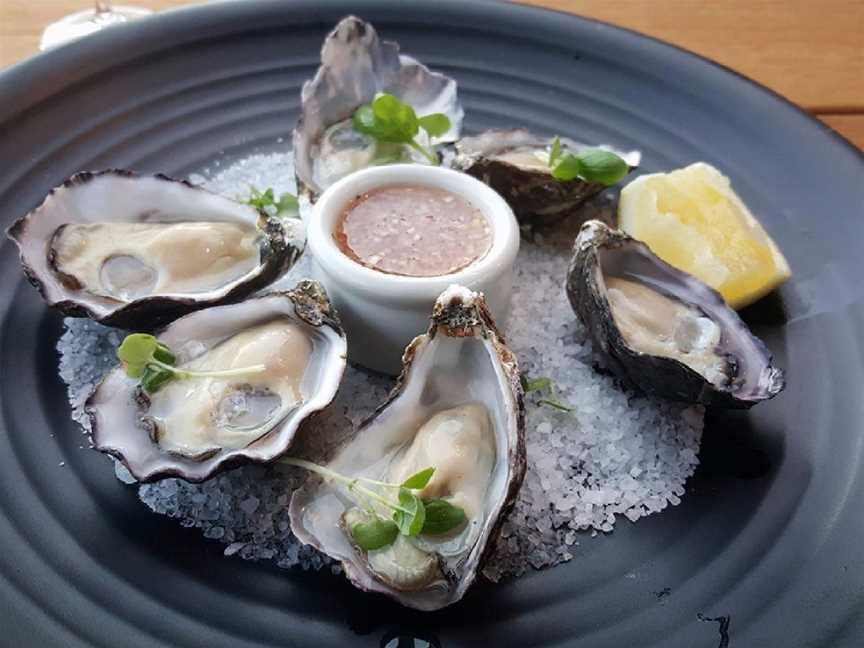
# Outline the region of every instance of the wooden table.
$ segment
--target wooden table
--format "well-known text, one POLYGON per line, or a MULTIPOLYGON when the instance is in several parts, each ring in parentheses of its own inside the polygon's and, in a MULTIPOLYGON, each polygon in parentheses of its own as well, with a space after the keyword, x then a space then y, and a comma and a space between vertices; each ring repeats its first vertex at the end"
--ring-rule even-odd
MULTIPOLYGON (((588 16, 639 31, 686 48, 722 63, 762 83, 809 110, 864 150, 864 0, 624 0, 523 0, 529 3, 588 16)), ((61 16, 88 6, 88 0, 0 0, 0 69, 37 52, 38 39, 45 25, 61 16)), ((162 10, 194 3, 184 0, 124 0, 130 4, 162 10)))

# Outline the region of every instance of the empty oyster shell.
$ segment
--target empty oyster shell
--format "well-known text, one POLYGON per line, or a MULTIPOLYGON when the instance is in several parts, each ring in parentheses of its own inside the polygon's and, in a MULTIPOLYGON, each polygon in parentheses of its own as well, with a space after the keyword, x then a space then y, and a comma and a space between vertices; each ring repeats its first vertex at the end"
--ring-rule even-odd
POLYGON ((25 273, 47 302, 67 315, 92 318, 107 325, 146 330, 198 309, 241 298, 273 282, 295 263, 304 246, 301 222, 267 216, 250 207, 163 175, 141 176, 126 170, 77 173, 49 194, 41 205, 9 227, 8 236, 17 243, 25 273))
MULTIPOLYGON (((507 200, 520 222, 538 225, 550 224, 563 218, 588 199, 605 189, 604 185, 579 179, 559 181, 552 176, 547 161, 552 138, 537 136, 524 129, 489 130, 475 136, 467 136, 455 143, 456 155, 449 163, 455 168, 476 177, 497 191, 507 200)), ((596 146, 615 153, 627 162, 631 170, 637 167, 641 157, 638 151, 624 153, 605 146, 596 146)), ((560 138, 563 152, 576 153, 588 147, 567 138, 560 138)))
POLYGON ((445 113, 451 121, 450 131, 439 138, 435 142, 452 142, 458 138, 464 112, 458 101, 456 82, 443 74, 433 72, 411 57, 399 54, 399 44, 380 40, 373 26, 353 16, 343 18, 325 40, 321 52, 321 65, 313 78, 304 84, 301 95, 301 116, 293 134, 294 159, 299 192, 312 200, 331 184, 353 171, 381 163, 382 157, 392 161, 412 161, 428 163, 423 156, 402 145, 386 145, 386 151, 381 151, 375 140, 353 130, 351 119, 357 108, 372 101, 378 92, 386 92, 411 105, 419 116, 435 113, 445 113))
POLYGON ((582 227, 574 245, 574 254, 567 277, 567 293, 574 309, 591 334, 596 349, 606 357, 611 368, 627 382, 649 394, 681 401, 744 409, 778 394, 784 387, 783 372, 772 364, 771 354, 716 291, 692 276, 669 265, 654 255, 646 245, 598 221, 588 221, 582 227))
POLYGON ((389 398, 338 452, 327 466, 349 477, 360 476, 397 483, 417 470, 434 465, 436 471, 420 497, 447 497, 466 511, 467 523, 448 535, 400 537, 390 546, 369 552, 357 548, 346 530, 359 510, 338 486, 312 476, 293 496, 290 507, 292 530, 300 540, 341 561, 348 578, 360 589, 385 593, 408 607, 432 611, 458 601, 470 586, 513 503, 524 476, 526 461, 523 394, 516 360, 497 331, 481 295, 459 286, 452 286, 437 299, 428 333, 417 337, 404 351, 404 368, 389 398))
POLYGON ((266 371, 227 378, 200 378, 171 381, 149 395, 119 366, 108 373, 86 402, 93 448, 118 458, 138 481, 147 482, 174 475, 198 483, 216 472, 242 463, 271 461, 288 449, 301 422, 330 403, 337 392, 346 363, 346 337, 323 289, 314 281, 302 281, 292 291, 267 293, 236 304, 218 306, 187 315, 166 327, 157 338, 177 354, 177 367, 189 370, 228 369, 264 363, 266 371))

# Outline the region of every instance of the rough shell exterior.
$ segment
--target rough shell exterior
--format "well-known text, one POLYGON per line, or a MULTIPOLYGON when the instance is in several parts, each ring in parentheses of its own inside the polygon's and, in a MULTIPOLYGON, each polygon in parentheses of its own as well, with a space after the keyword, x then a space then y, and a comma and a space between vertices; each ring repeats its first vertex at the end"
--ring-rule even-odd
MULTIPOLYGON (((537 136, 523 129, 488 130, 478 135, 465 137, 455 143, 456 155, 451 164, 455 168, 471 175, 493 188, 506 199, 521 223, 533 225, 548 225, 561 220, 574 213, 580 205, 605 189, 604 185, 577 179, 562 182, 555 179, 548 170, 522 167, 501 159, 496 156, 518 148, 529 147, 543 152, 551 143, 550 138, 537 136)), ((630 165, 631 170, 638 166, 639 156, 637 152, 619 153, 630 165)), ((585 147, 563 137, 561 142, 568 150, 578 150, 585 147)))
MULTIPOLYGON (((423 598, 423 593, 399 591, 388 586, 370 574, 364 560, 353 550, 348 556, 332 556, 326 540, 316 536, 303 524, 306 508, 325 485, 319 477, 313 476, 293 495, 290 508, 292 530, 300 540, 341 561, 346 575, 355 586, 363 590, 384 593, 406 606, 429 611, 457 602, 462 598, 493 549, 503 523, 513 506, 525 475, 526 465, 525 425, 523 393, 516 357, 507 347, 496 327, 482 296, 462 287, 452 286, 439 297, 434 308, 431 324, 426 334, 417 337, 405 350, 403 370, 388 398, 359 428, 348 444, 368 433, 373 433, 377 421, 391 409, 400 406, 399 398, 411 380, 416 379, 411 371, 436 338, 476 338, 491 346, 504 377, 502 388, 513 407, 514 417, 506 433, 496 433, 497 443, 506 443, 506 460, 508 473, 503 494, 484 523, 483 531, 460 564, 460 574, 449 579, 449 586, 445 600, 423 598)), ((334 529, 339 533, 344 533, 343 529, 334 529)))
POLYGON ((314 199, 325 187, 318 186, 313 177, 313 162, 317 143, 327 128, 351 117, 358 107, 373 100, 377 92, 387 92, 410 104, 420 116, 437 112, 446 113, 452 123, 450 131, 435 140, 439 142, 452 142, 458 138, 464 112, 458 101, 456 82, 442 74, 432 71, 411 57, 400 55, 398 43, 380 39, 372 25, 354 16, 348 16, 339 22, 325 40, 321 52, 321 65, 312 79, 304 83, 301 94, 301 115, 293 133, 293 146, 298 189, 307 199, 314 199))
MULTIPOLYGON (((303 251, 304 237, 301 223, 269 216, 252 208, 211 193, 184 180, 177 180, 161 174, 142 176, 132 171, 116 169, 94 172, 79 172, 50 192, 41 205, 14 223, 7 231, 7 236, 18 245, 22 267, 28 279, 48 304, 68 316, 90 318, 107 325, 126 329, 151 330, 195 310, 239 300, 273 283, 293 265, 303 251), (260 263, 256 270, 241 280, 211 293, 183 297, 154 295, 127 302, 113 300, 70 288, 61 282, 53 269, 49 251, 50 239, 59 227, 75 220, 68 215, 77 213, 73 208, 78 190, 95 182, 117 182, 118 191, 126 192, 129 184, 139 181, 164 182, 166 191, 178 192, 187 203, 200 199, 219 204, 221 209, 233 211, 247 222, 257 223, 267 239, 262 243, 260 263)), ((143 215, 148 212, 145 204, 139 211, 143 215)))
POLYGON ((124 370, 119 366, 109 372, 88 398, 85 409, 89 420, 89 434, 92 448, 120 460, 139 482, 151 482, 170 477, 179 477, 191 482, 201 482, 220 472, 248 463, 266 463, 279 457, 290 447, 301 424, 327 406, 335 396, 345 368, 347 343, 340 321, 323 288, 315 281, 303 280, 292 290, 266 293, 236 304, 224 305, 190 314, 169 325, 157 337, 161 338, 178 327, 187 328, 208 327, 207 339, 215 334, 229 335, 236 330, 228 327, 219 332, 220 318, 233 317, 245 322, 249 320, 249 309, 263 309, 266 303, 276 303, 264 316, 270 318, 284 314, 320 332, 329 347, 309 362, 328 362, 326 370, 321 373, 318 389, 282 422, 263 437, 244 448, 224 450, 202 460, 196 460, 163 451, 151 439, 145 427, 137 427, 136 434, 124 434, 122 417, 133 426, 138 420, 139 391, 137 381, 126 377, 124 370))
MULTIPOLYGON (((583 225, 574 245, 574 254, 567 277, 566 290, 573 309, 588 329, 597 351, 603 356, 611 369, 630 385, 650 395, 680 401, 731 408, 748 408, 760 401, 773 397, 784 388, 783 372, 773 365, 771 355, 763 343, 753 336, 734 310, 728 307, 718 293, 697 279, 669 265, 654 255, 646 245, 597 221, 589 221, 583 225), (600 275, 599 249, 614 251, 626 248, 639 255, 648 266, 653 266, 664 281, 676 281, 687 294, 690 302, 709 315, 720 313, 727 325, 720 324, 727 344, 730 336, 739 336, 754 357, 744 359, 755 367, 755 379, 745 383, 736 378, 726 387, 717 387, 686 365, 674 359, 644 354, 630 348, 615 323, 600 275)), ((737 362, 739 369, 743 369, 743 362, 737 362)))

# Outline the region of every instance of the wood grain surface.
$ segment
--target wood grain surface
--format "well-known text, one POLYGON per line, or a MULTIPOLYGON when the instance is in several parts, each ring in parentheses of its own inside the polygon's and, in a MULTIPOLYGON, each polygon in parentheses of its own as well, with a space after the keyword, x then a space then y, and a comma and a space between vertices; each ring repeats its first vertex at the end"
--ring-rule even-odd
MULTIPOLYGON (((858 146, 864 149, 864 0, 647 0, 522 0, 527 3, 610 22, 675 44, 717 61, 771 88, 814 114, 858 146)), ((39 37, 44 26, 63 15, 89 6, 88 0, 0 0, 0 69, 38 52, 39 37)), ((129 3, 160 11, 194 3, 187 0, 124 0, 129 3)))

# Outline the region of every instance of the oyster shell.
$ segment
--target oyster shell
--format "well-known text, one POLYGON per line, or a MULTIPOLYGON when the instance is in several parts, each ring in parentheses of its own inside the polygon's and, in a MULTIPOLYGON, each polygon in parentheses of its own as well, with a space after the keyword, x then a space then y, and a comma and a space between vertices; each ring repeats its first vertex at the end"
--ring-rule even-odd
POLYGON ((255 209, 163 175, 143 176, 124 170, 78 173, 53 190, 40 206, 13 224, 6 233, 19 247, 21 263, 31 283, 36 286, 48 304, 71 316, 88 317, 108 325, 147 330, 197 309, 239 299, 272 283, 296 261, 304 246, 301 222, 264 215, 255 209))
MULTIPOLYGON (((521 223, 541 225, 553 223, 564 218, 585 201, 605 189, 604 185, 577 179, 561 182, 552 176, 546 160, 553 138, 537 136, 524 129, 487 130, 479 135, 464 137, 455 143, 455 157, 450 161, 451 167, 465 172, 479 179, 503 195, 521 223)), ((597 146, 615 153, 627 162, 631 170, 637 167, 641 158, 639 151, 621 152, 606 146, 597 146)), ((576 153, 588 147, 567 138, 560 138, 562 151, 576 153)))
POLYGON ((574 245, 574 254, 567 277, 567 293, 574 310, 588 329, 595 343, 595 348, 607 358, 611 368, 627 382, 649 394, 681 401, 735 408, 748 408, 779 393, 784 387, 783 372, 772 364, 772 355, 716 291, 692 276, 669 265, 654 255, 646 245, 598 221, 588 221, 582 227, 574 245))
POLYGON ((358 107, 373 100, 378 92, 390 93, 413 107, 418 116, 439 112, 447 115, 451 123, 450 131, 439 138, 435 142, 452 142, 458 138, 464 112, 458 101, 456 82, 445 75, 431 71, 417 60, 399 53, 399 45, 395 42, 380 40, 373 26, 353 16, 343 18, 325 40, 321 52, 321 65, 313 78, 304 84, 301 95, 301 115, 293 134, 293 145, 298 191, 311 201, 332 183, 353 171, 381 163, 379 158, 384 157, 391 161, 412 161, 428 163, 424 157, 402 145, 385 145, 386 151, 381 151, 373 139, 353 130, 351 118, 358 107))
POLYGON ((345 529, 358 510, 338 487, 313 476, 293 495, 290 507, 292 530, 300 540, 341 561, 348 578, 360 589, 385 593, 406 606, 431 611, 459 601, 473 581, 515 499, 522 482, 526 466, 523 397, 516 357, 507 349, 490 316, 482 296, 461 286, 451 286, 436 300, 429 332, 414 339, 405 350, 403 371, 387 401, 377 411, 336 454, 327 466, 345 475, 395 481, 432 464, 437 469, 420 497, 449 497, 465 510, 469 521, 450 535, 399 537, 393 545, 367 552, 356 547, 345 529))
POLYGON ((86 402, 93 448, 118 458, 135 478, 143 483, 174 475, 198 483, 216 472, 242 463, 270 461, 288 449, 302 421, 329 404, 337 392, 346 363, 346 337, 323 289, 314 281, 301 281, 293 290, 263 294, 239 303, 214 307, 184 316, 161 331, 157 338, 177 354, 177 367, 194 370, 219 369, 265 364, 266 372, 216 379, 196 378, 169 382, 153 394, 146 394, 120 365, 108 373, 86 402))

